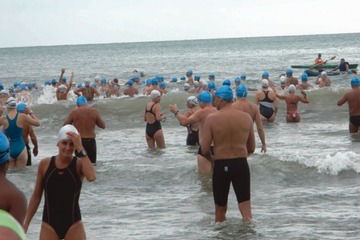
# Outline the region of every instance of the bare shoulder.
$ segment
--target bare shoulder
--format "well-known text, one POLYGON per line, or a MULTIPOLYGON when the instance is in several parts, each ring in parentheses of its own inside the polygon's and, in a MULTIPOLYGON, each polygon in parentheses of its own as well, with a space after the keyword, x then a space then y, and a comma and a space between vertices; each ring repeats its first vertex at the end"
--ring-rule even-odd
POLYGON ((48 169, 51 159, 52 158, 49 157, 45 158, 41 160, 40 161, 38 168, 38 173, 44 175, 45 175, 47 169, 48 169))

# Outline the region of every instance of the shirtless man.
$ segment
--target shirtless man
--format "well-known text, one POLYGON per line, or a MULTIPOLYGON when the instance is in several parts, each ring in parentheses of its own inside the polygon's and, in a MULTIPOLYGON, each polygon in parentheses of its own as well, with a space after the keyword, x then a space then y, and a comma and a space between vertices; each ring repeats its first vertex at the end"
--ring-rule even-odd
POLYGON ((233 94, 231 88, 223 86, 216 91, 215 104, 219 111, 209 114, 206 118, 202 134, 201 146, 203 155, 210 156, 211 144, 214 143, 214 153, 211 159, 214 161, 213 180, 213 191, 215 206, 215 222, 222 222, 226 220, 227 203, 230 185, 232 183, 236 196, 240 212, 244 221, 249 221, 252 219, 250 195, 250 170, 247 162, 247 158, 255 149, 255 142, 253 126, 253 121, 247 112, 235 111, 232 106, 233 94))
POLYGON ((120 86, 117 78, 116 78, 112 80, 109 86, 107 93, 106 92, 107 97, 116 96, 120 96, 120 86))
MULTIPOLYGON (((64 84, 59 85, 56 91, 56 96, 58 101, 63 100, 67 100, 68 94, 70 91, 72 86, 74 74, 73 72, 71 73, 70 82, 68 84, 64 83, 64 84)), ((64 71, 65 73, 65 69, 63 69, 64 71)))
POLYGON ((326 72, 324 71, 322 71, 319 78, 316 80, 316 84, 318 84, 321 89, 323 87, 327 87, 331 86, 331 81, 326 72))
POLYGON ((185 82, 191 85, 193 85, 194 81, 193 77, 192 74, 193 76, 193 71, 192 70, 188 70, 186 73, 187 81, 185 82))
MULTIPOLYGON (((215 107, 212 106, 212 95, 207 91, 202 91, 198 96, 198 98, 200 109, 190 116, 188 117, 182 114, 180 114, 178 108, 176 104, 170 106, 170 111, 174 114, 182 126, 188 125, 199 124, 199 138, 200 146, 202 143, 202 132, 204 129, 204 123, 207 116, 211 113, 217 111, 215 107)), ((200 147, 197 156, 198 167, 199 173, 204 174, 210 174, 212 170, 212 164, 210 160, 202 155, 200 147)))
MULTIPOLYGON (((88 81, 85 81, 85 87, 83 88, 78 89, 73 92, 78 96, 83 96, 85 97, 87 101, 93 101, 94 97, 94 96, 98 96, 100 95, 98 91, 94 88, 90 86, 90 81, 86 80, 88 81)), ((80 132, 81 134, 81 131, 80 132)))
POLYGON ((274 92, 269 90, 269 84, 268 80, 264 79, 262 82, 262 90, 257 93, 256 96, 257 103, 259 106, 260 113, 262 118, 262 120, 266 120, 270 122, 274 122, 276 115, 277 111, 277 107, 276 96, 274 92))
POLYGON ((308 75, 306 73, 302 73, 301 78, 301 82, 302 80, 301 85, 300 83, 297 87, 297 89, 302 90, 308 90, 313 88, 313 86, 312 85, 308 83, 308 75))
POLYGON ((285 83, 287 87, 291 85, 292 84, 296 86, 297 86, 299 82, 298 79, 298 78, 293 77, 293 71, 292 69, 288 69, 286 72, 286 76, 285 83))
MULTIPOLYGON (((31 149, 29 143, 29 135, 31 140, 31 141, 34 146, 33 151, 34 156, 36 157, 38 154, 38 145, 37 138, 33 129, 31 125, 27 124, 26 123, 23 127, 23 136, 25 143, 25 144, 27 151, 27 157, 28 157, 26 166, 31 166, 32 164, 31 149)), ((29 109, 28 109, 26 104, 22 103, 21 103, 17 105, 17 111, 20 113, 29 114, 29 109)))
POLYGON ((89 158, 92 163, 96 165, 97 156, 95 127, 97 126, 100 128, 105 129, 105 123, 97 110, 87 105, 87 101, 84 96, 80 96, 77 100, 77 106, 70 113, 66 120, 64 121, 64 125, 70 124, 74 125, 79 132, 81 137, 82 143, 89 158))
POLYGON ((350 115, 349 122, 349 132, 351 133, 355 133, 359 132, 360 128, 360 79, 356 77, 353 77, 351 81, 351 85, 352 89, 346 93, 345 94, 337 103, 338 106, 342 106, 344 103, 348 102, 349 112, 349 117, 350 115))
POLYGON ((248 94, 247 88, 245 85, 241 85, 236 88, 237 101, 232 104, 233 108, 247 113, 251 116, 252 120, 256 123, 258 134, 262 144, 261 152, 266 152, 265 133, 264 131, 260 113, 257 105, 247 100, 247 92, 248 94))
POLYGON ((133 97, 133 96, 138 94, 138 90, 134 87, 133 86, 134 82, 131 80, 129 80, 126 85, 128 85, 128 88, 124 90, 124 95, 128 95, 127 96, 133 97))
POLYGON ((6 136, 0 131, 0 190, 1 188, 0 195, 0 209, 1 209, 9 213, 22 225, 26 214, 26 210, 27 206, 25 195, 12 183, 6 178, 6 174, 9 167, 9 162, 10 158, 9 153, 9 142, 6 136))
POLYGON ((290 85, 288 89, 289 95, 286 96, 277 94, 276 95, 279 99, 284 100, 285 100, 287 107, 287 114, 286 119, 288 123, 293 122, 300 122, 300 116, 298 112, 298 102, 307 103, 305 104, 309 103, 306 93, 303 91, 301 91, 303 97, 299 96, 295 94, 296 90, 296 89, 295 85, 290 85))

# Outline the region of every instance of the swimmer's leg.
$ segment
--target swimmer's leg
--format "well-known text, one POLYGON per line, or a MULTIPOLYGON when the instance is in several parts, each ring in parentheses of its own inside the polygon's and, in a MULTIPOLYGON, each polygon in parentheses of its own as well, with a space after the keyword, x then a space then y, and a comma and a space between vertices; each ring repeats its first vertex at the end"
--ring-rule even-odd
POLYGON ((83 221, 79 221, 75 223, 74 223, 69 229, 67 233, 66 232, 65 240, 84 240, 86 239, 86 235, 83 223, 81 222, 83 221))
POLYGON ((162 129, 158 130, 154 135, 154 137, 156 144, 157 148, 165 148, 165 141, 162 129))
POLYGON ((15 162, 15 168, 22 169, 20 168, 25 168, 27 163, 28 157, 27 150, 25 146, 23 150, 20 154, 16 159, 15 162))
POLYGON ((238 204, 239 209, 244 221, 250 221, 252 218, 251 205, 251 201, 249 200, 247 201, 245 201, 238 204))
POLYGON ((356 133, 360 130, 358 126, 356 126, 350 122, 349 123, 349 132, 352 133, 356 133))
POLYGON ((148 148, 152 149, 155 148, 155 140, 147 135, 146 134, 146 139, 148 147, 148 148))
POLYGON ((40 235, 39 239, 42 240, 59 240, 59 238, 54 229, 48 224, 44 222, 42 222, 40 233, 40 235))

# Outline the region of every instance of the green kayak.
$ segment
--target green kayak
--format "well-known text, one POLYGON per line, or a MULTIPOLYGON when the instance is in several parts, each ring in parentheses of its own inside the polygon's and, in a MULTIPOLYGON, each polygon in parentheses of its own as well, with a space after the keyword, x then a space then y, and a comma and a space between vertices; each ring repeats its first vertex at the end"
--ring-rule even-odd
MULTIPOLYGON (((335 64, 325 64, 323 65, 316 66, 314 65, 292 65, 291 68, 295 68, 312 69, 310 68, 319 69, 332 69, 337 67, 339 65, 335 64)), ((356 69, 358 66, 358 64, 350 64, 350 69, 356 69)))

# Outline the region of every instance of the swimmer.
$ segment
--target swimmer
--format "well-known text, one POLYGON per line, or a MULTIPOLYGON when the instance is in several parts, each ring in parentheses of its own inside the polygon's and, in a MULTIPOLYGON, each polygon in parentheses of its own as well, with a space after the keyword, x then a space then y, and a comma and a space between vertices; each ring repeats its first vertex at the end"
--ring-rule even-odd
MULTIPOLYGON (((186 141, 186 145, 190 146, 194 146, 199 145, 199 124, 197 123, 193 123, 195 124, 182 125, 186 127, 187 127, 188 133, 186 141)), ((184 116, 188 118, 197 111, 199 110, 198 105, 198 101, 197 97, 193 96, 191 96, 187 98, 187 103, 188 111, 183 114, 184 116)))
POLYGON ((208 79, 209 81, 213 81, 214 83, 215 79, 215 74, 209 74, 208 79))
POLYGON ((202 134, 203 138, 201 142, 202 154, 209 157, 211 150, 211 146, 213 143, 214 153, 211 158, 214 162, 214 167, 212 179, 214 200, 215 204, 215 222, 223 222, 226 218, 227 204, 230 185, 232 183, 236 196, 240 212, 244 221, 249 221, 252 219, 250 195, 250 170, 247 162, 247 158, 255 149, 255 140, 253 126, 253 121, 248 113, 237 111, 232 107, 233 97, 232 89, 226 86, 222 86, 216 91, 215 104, 219 111, 209 114, 206 118, 202 134))
MULTIPOLYGON (((207 91, 203 91, 197 96, 199 103, 200 109, 187 118, 184 114, 180 114, 178 108, 176 104, 170 106, 170 110, 175 116, 178 120, 181 125, 184 126, 189 125, 198 124, 199 128, 199 141, 201 145, 202 139, 202 132, 204 129, 204 123, 207 116, 211 113, 217 111, 212 104, 212 95, 207 91)), ((201 148, 200 147, 197 155, 198 169, 199 173, 204 174, 210 174, 212 170, 212 164, 210 160, 204 156, 203 156, 201 152, 201 148)))
POLYGON ((351 87, 352 89, 344 94, 344 95, 337 103, 338 106, 341 106, 347 102, 348 103, 349 113, 349 132, 352 133, 356 133, 360 131, 360 79, 357 77, 353 77, 351 81, 351 87))
POLYGON ((93 101, 94 97, 94 96, 98 96, 100 95, 99 93, 94 87, 90 86, 90 81, 86 80, 88 81, 85 81, 85 87, 83 88, 78 89, 73 92, 78 96, 84 96, 87 100, 88 101, 93 101))
POLYGON ((297 78, 293 77, 293 70, 291 69, 287 69, 286 72, 286 77, 285 81, 286 87, 290 86, 292 84, 296 86, 300 83, 299 82, 297 78))
POLYGON ((307 104, 309 103, 306 93, 303 91, 301 91, 303 97, 299 96, 295 94, 296 90, 296 86, 294 85, 290 85, 288 89, 289 95, 286 95, 288 96, 276 94, 278 98, 285 101, 287 106, 287 111, 286 120, 288 123, 293 122, 300 122, 300 116, 298 112, 298 102, 301 102, 307 104))
POLYGON ((241 78, 240 77, 236 77, 234 80, 234 84, 235 84, 233 87, 233 89, 235 89, 239 86, 241 85, 241 78))
POLYGON ((232 104, 233 108, 244 112, 248 113, 252 119, 256 124, 258 134, 262 144, 261 152, 266 152, 265 133, 264 131, 260 113, 259 108, 257 105, 247 100, 247 95, 248 93, 247 88, 245 85, 241 85, 236 88, 236 90, 237 100, 232 104))
POLYGON ((77 106, 72 110, 67 118, 64 122, 64 125, 70 124, 74 125, 79 132, 81 137, 82 144, 89 157, 90 161, 96 166, 97 154, 96 139, 95 127, 97 126, 102 129, 105 129, 105 123, 101 117, 99 112, 95 109, 88 105, 86 98, 83 96, 78 97, 76 102, 77 106))
POLYGON ((112 80, 110 84, 106 93, 107 98, 108 97, 115 96, 119 97, 120 95, 120 86, 117 78, 116 78, 112 80))
POLYGON ((128 95, 127 96, 133 97, 133 96, 138 94, 138 90, 134 87, 133 86, 134 82, 131 80, 130 80, 125 84, 128 85, 128 88, 124 90, 124 95, 128 95))
MULTIPOLYGON (((37 138, 33 129, 31 125, 25 124, 23 128, 23 136, 25 143, 25 144, 27 151, 27 157, 28 157, 26 166, 30 166, 32 165, 32 161, 31 150, 29 143, 29 136, 34 147, 33 149, 33 153, 35 157, 38 155, 38 143, 37 138)), ((22 103, 21 103, 17 105, 17 111, 20 113, 29 114, 29 109, 28 109, 26 104, 22 103)))
POLYGON ((276 86, 272 80, 271 81, 269 72, 265 72, 267 71, 263 72, 262 77, 262 79, 264 79, 268 80, 269 83, 269 87, 273 89, 273 88, 277 87, 276 86))
POLYGON ((192 74, 193 76, 193 71, 192 70, 188 70, 186 73, 187 80, 186 83, 190 84, 188 85, 193 85, 194 81, 193 77, 192 74))
POLYGON ((302 73, 301 78, 301 82, 298 86, 297 84, 297 89, 302 90, 308 90, 313 88, 313 86, 312 85, 308 83, 308 75, 306 73, 302 73))
MULTIPOLYGON (((70 91, 72 86, 74 75, 73 71, 71 74, 70 81, 68 84, 64 83, 63 83, 57 87, 56 94, 57 99, 58 101, 63 100, 67 100, 68 94, 70 91)), ((64 70, 65 72, 65 69, 64 70)))
POLYGON ((161 94, 163 95, 168 93, 167 89, 166 91, 166 86, 165 82, 160 82, 159 86, 161 94))
POLYGON ((77 239, 82 240, 86 239, 84 227, 81 216, 79 201, 83 179, 86 178, 90 183, 96 179, 96 173, 84 148, 81 141, 81 137, 75 127, 71 125, 65 125, 60 129, 57 140, 58 154, 55 156, 45 158, 40 161, 36 180, 35 188, 30 201, 24 225, 25 232, 27 231, 31 221, 39 206, 44 191, 45 197, 43 215, 40 233, 40 239, 77 239))
POLYGON ((8 100, 6 104, 7 108, 7 116, 1 117, 0 121, 0 125, 2 125, 5 133, 9 139, 10 145, 10 168, 23 168, 26 166, 28 157, 27 155, 27 151, 23 137, 23 129, 25 125, 36 126, 40 126, 40 122, 36 116, 32 112, 29 108, 28 110, 28 114, 20 113, 16 111, 17 104, 15 99, 11 97, 8 100))
POLYGON ((324 87, 328 87, 331 86, 331 81, 330 79, 325 71, 322 71, 319 78, 316 81, 316 85, 317 83, 320 88, 324 87))
POLYGON ((32 97, 31 93, 27 91, 26 86, 23 84, 19 84, 16 89, 17 89, 16 98, 18 103, 19 102, 30 104, 32 103, 32 97))
POLYGON ((276 96, 274 92, 269 90, 269 84, 268 80, 264 79, 262 82, 262 90, 257 93, 256 96, 257 103, 259 106, 260 113, 262 118, 262 120, 266 120, 270 122, 274 122, 276 117, 277 109, 277 107, 276 96))
MULTIPOLYGON (((25 218, 27 205, 25 195, 12 183, 6 178, 6 174, 9 167, 9 162, 10 158, 9 151, 9 142, 7 138, 4 133, 0 132, 0 190, 1 188, 0 195, 0 209, 5 211, 12 215, 18 222, 22 225, 25 218)), ((0 220, 0 227, 1 225, 1 218, 0 220)))
POLYGON ((166 116, 160 112, 160 107, 161 95, 160 91, 156 90, 152 90, 150 96, 151 97, 151 101, 147 103, 145 110, 144 116, 144 120, 147 124, 146 125, 146 138, 147 144, 150 149, 157 147, 158 148, 165 148, 165 142, 163 133, 160 121, 166 120, 166 116))

